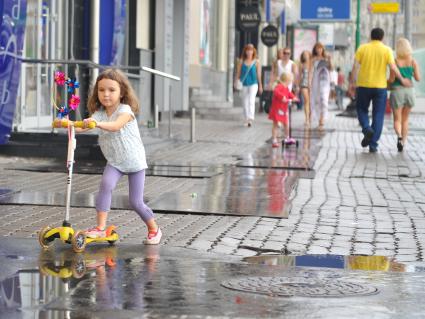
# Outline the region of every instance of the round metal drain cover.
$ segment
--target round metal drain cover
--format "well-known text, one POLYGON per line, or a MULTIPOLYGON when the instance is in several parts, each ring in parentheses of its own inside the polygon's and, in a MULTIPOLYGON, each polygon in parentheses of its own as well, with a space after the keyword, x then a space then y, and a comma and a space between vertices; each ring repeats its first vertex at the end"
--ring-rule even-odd
POLYGON ((240 291, 274 296, 287 297, 293 296, 314 297, 346 297, 370 295, 376 294, 380 291, 377 288, 372 286, 344 280, 331 278, 321 278, 323 279, 300 277, 295 276, 293 277, 246 277, 222 282, 221 285, 227 288, 240 291))

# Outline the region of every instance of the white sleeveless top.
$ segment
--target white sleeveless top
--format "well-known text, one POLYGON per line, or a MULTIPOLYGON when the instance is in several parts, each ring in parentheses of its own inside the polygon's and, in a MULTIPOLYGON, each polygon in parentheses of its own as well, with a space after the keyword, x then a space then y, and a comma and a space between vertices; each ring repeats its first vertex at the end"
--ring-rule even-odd
POLYGON ((133 119, 127 123, 118 132, 110 132, 105 130, 99 129, 99 144, 103 154, 106 159, 108 164, 116 168, 123 173, 133 173, 147 168, 145 152, 144 146, 142 142, 138 125, 130 106, 125 104, 120 104, 112 115, 108 117, 104 108, 103 107, 99 110, 95 112, 92 116, 96 121, 105 122, 111 122, 116 120, 121 113, 127 113, 131 115, 133 119))
POLYGON ((278 60, 277 62, 278 70, 278 77, 279 79, 283 72, 284 73, 288 73, 292 75, 292 80, 290 84, 288 86, 289 91, 292 91, 293 82, 294 78, 295 75, 292 72, 292 67, 294 63, 292 60, 290 60, 285 64, 287 65, 283 65, 283 61, 282 60, 278 60))

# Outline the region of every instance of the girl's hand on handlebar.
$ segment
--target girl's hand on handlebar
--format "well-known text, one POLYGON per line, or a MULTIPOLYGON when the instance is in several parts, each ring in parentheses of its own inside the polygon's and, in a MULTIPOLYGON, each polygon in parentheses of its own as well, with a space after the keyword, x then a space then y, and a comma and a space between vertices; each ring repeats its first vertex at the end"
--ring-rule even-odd
POLYGON ((84 128, 91 129, 95 128, 97 125, 97 121, 94 119, 90 117, 91 118, 88 118, 83 120, 84 126, 84 128))

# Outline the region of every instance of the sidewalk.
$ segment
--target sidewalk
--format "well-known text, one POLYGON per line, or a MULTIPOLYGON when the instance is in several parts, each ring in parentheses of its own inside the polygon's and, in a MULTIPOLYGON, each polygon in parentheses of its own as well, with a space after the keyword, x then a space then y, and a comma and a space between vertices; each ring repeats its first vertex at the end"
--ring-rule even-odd
MULTIPOLYGON (((360 147, 361 136, 356 119, 335 117, 335 112, 331 112, 327 126, 328 132, 322 140, 319 154, 313 168, 316 174, 314 178, 301 178, 291 195, 292 207, 288 219, 180 214, 156 214, 165 234, 164 245, 239 256, 249 256, 264 252, 316 253, 381 255, 395 257, 401 261, 422 261, 425 251, 425 166, 424 161, 425 115, 417 114, 411 117, 411 137, 404 153, 397 153, 390 120, 387 118, 378 154, 370 154, 360 147)), ((189 143, 189 119, 173 119, 173 130, 178 139, 166 141, 151 130, 143 132, 149 162, 173 164, 234 165, 240 157, 251 153, 270 137, 270 124, 264 115, 260 115, 252 128, 243 127, 240 122, 197 121, 197 143, 189 143)), ((62 219, 64 209, 56 207, 1 205, 3 224, 0 228, 0 234, 4 236, 34 238, 42 225, 56 223, 62 219)), ((52 192, 63 191, 64 173, 43 173, 6 170, 16 161, 28 162, 44 161, 1 157, 1 188, 52 192)), ((182 191, 195 191, 203 179, 156 177, 146 178, 146 199, 151 201, 165 192, 182 191)), ((132 211, 118 210, 110 214, 111 223, 119 224, 123 242, 140 243, 145 235, 145 228, 132 211)), ((76 174, 74 178, 74 193, 96 193, 100 176, 76 174)), ((76 228, 86 228, 96 222, 94 209, 72 208, 72 218, 76 228)), ((124 178, 117 187, 116 194, 128 194, 127 182, 124 178)), ((294 112, 295 123, 302 123, 302 112, 294 112)), ((160 129, 161 134, 166 134, 168 126, 164 123, 160 129)))

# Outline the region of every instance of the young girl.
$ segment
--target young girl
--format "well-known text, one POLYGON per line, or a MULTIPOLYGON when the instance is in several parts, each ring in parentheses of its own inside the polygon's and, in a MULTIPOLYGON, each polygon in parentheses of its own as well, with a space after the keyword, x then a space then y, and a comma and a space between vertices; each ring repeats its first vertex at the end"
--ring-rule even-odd
POLYGON ((272 132, 272 147, 274 148, 279 146, 277 139, 279 128, 282 122, 284 127, 285 138, 288 139, 289 137, 288 112, 288 104, 290 100, 297 100, 294 94, 290 91, 288 87, 292 80, 291 74, 287 73, 282 73, 278 83, 275 88, 273 92, 272 105, 269 114, 268 118, 273 121, 272 132))
POLYGON ((307 128, 310 127, 311 118, 310 101, 310 81, 309 74, 311 67, 311 55, 309 51, 302 51, 300 58, 301 67, 299 75, 299 82, 300 92, 303 99, 303 103, 305 116, 305 124, 307 128))
POLYGON ((243 49, 240 59, 240 63, 237 64, 236 80, 240 80, 243 85, 242 94, 243 104, 245 119, 245 126, 251 127, 254 120, 255 108, 255 99, 257 92, 261 95, 263 91, 261 77, 261 66, 260 62, 257 58, 257 52, 253 44, 247 44, 243 49))
POLYGON ((139 104, 134 92, 128 80, 121 71, 113 69, 107 69, 100 74, 97 79, 91 95, 88 101, 88 109, 91 115, 86 121, 94 121, 99 129, 99 144, 107 162, 102 178, 98 195, 96 200, 97 220, 97 226, 86 231, 86 236, 91 238, 104 237, 108 211, 110 210, 112 193, 118 181, 124 174, 128 175, 129 185, 129 195, 130 203, 133 208, 146 224, 148 228, 148 234, 145 244, 160 244, 162 233, 155 220, 153 212, 143 201, 146 161, 145 152, 135 115, 139 110, 139 104))
MULTIPOLYGON (((392 89, 390 97, 390 103, 393 113, 394 129, 397 135, 397 148, 400 153, 402 151, 407 139, 409 119, 409 114, 415 103, 415 93, 413 87, 404 87, 396 77, 394 71, 391 70, 389 81, 392 85, 392 89)), ((396 64, 402 76, 410 80, 413 78, 418 82, 420 79, 419 68, 416 61, 412 58, 412 49, 408 40, 404 38, 397 39, 395 51, 396 51, 396 64)))

